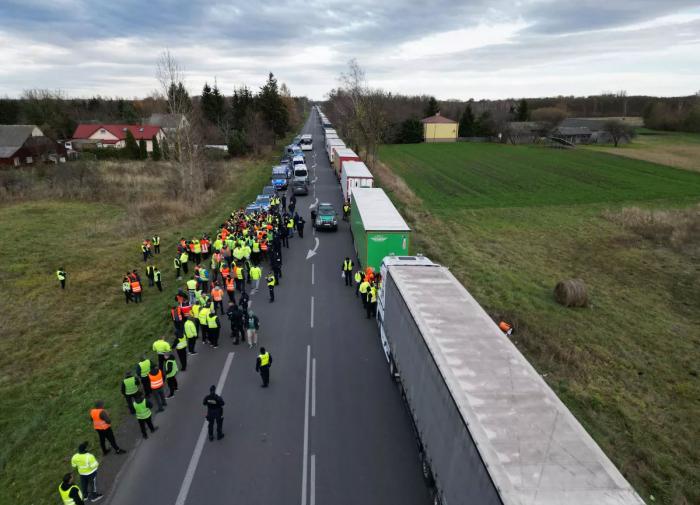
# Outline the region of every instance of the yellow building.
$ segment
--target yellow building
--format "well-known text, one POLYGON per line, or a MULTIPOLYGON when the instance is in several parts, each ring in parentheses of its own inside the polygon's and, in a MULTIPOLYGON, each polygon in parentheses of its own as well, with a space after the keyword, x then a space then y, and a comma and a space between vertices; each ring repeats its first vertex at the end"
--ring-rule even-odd
POLYGON ((457 140, 458 128, 458 123, 448 118, 441 116, 439 112, 432 116, 422 119, 424 140, 426 142, 454 142, 457 140))

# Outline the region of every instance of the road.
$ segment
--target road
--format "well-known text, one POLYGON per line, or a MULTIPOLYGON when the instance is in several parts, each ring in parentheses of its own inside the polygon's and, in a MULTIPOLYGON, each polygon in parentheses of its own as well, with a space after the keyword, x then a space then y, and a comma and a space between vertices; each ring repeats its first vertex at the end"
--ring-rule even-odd
POLYGON ((262 389, 254 368, 257 352, 244 345, 232 345, 226 318, 218 350, 198 344, 198 355, 191 357, 189 370, 179 375, 180 390, 165 412, 154 419, 160 430, 131 451, 105 502, 111 505, 258 504, 408 505, 429 503, 429 495, 423 480, 409 417, 388 371, 378 340, 376 321, 367 319, 353 289, 343 285, 340 268, 344 256, 354 256, 349 225, 341 220, 338 232, 312 232, 308 206, 316 200, 332 202, 340 212, 343 197, 326 155, 316 112, 312 112, 302 132, 314 135, 314 151, 306 153, 311 179, 317 178, 308 196, 297 197, 297 210, 308 220, 304 238, 292 237, 289 249, 283 249, 283 276, 271 304, 264 286, 251 297, 253 310, 260 318, 259 342, 273 354, 270 388, 262 389), (221 384, 225 401, 224 440, 209 442, 204 433, 204 409, 201 403, 211 384, 221 384), (306 258, 318 238, 317 254, 306 258))

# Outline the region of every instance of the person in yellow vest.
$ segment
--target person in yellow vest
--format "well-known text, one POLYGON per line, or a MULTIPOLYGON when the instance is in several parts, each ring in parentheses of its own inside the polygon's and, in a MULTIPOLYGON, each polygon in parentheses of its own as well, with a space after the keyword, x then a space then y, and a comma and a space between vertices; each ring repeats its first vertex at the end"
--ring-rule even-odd
POLYGON ((125 296, 125 303, 127 304, 131 302, 132 300, 131 289, 131 285, 130 281, 128 277, 124 277, 123 280, 122 285, 122 289, 125 296))
POLYGON ((161 277, 162 279, 161 273, 157 265, 154 265, 153 270, 154 282, 159 291, 161 292, 163 291, 162 282, 161 277))
POLYGON ((274 273, 270 272, 266 277, 267 284, 269 291, 269 301, 270 303, 274 302, 274 288, 276 284, 276 279, 274 273))
POLYGON ((214 303, 214 312, 217 313, 217 306, 220 310, 220 313, 223 314, 224 312, 223 307, 223 303, 224 291, 221 287, 218 282, 217 282, 212 289, 211 292, 212 299, 214 303))
POLYGON ((153 404, 139 392, 134 399, 134 405, 135 415, 138 422, 144 439, 148 438, 146 430, 146 425, 150 429, 151 433, 155 432, 159 427, 153 425, 152 420, 152 413, 150 409, 152 408, 153 404))
POLYGON ((180 361, 180 367, 182 371, 186 371, 187 367, 187 349, 188 345, 187 338, 183 330, 183 333, 175 338, 174 346, 177 354, 180 361))
POLYGON ((180 260, 178 256, 176 256, 173 261, 177 281, 182 279, 181 274, 181 264, 180 260))
POLYGON ((161 336, 153 343, 152 350, 156 352, 158 356, 158 368, 163 369, 164 363, 166 354, 170 353, 172 349, 170 344, 166 341, 164 336, 161 336))
POLYGON ((136 365, 135 370, 137 375, 140 379, 144 395, 150 396, 150 382, 148 376, 150 370, 152 366, 152 362, 148 357, 146 353, 143 353, 141 359, 136 365))
POLYGON ((288 220, 286 225, 287 229, 287 233, 290 238, 294 236, 295 224, 294 218, 290 217, 288 220))
POLYGON ((244 273, 243 262, 241 261, 239 262, 235 262, 232 270, 235 281, 235 286, 236 290, 240 293, 244 293, 246 291, 245 284, 245 277, 244 273))
POLYGON ((213 306, 211 304, 208 308, 206 317, 207 333, 208 340, 212 347, 218 348, 218 344, 219 334, 220 329, 219 318, 215 310, 212 310, 213 306))
POLYGON ((71 466, 78 471, 80 478, 80 487, 83 495, 90 501, 96 501, 102 498, 102 494, 97 492, 96 483, 96 477, 99 464, 95 456, 87 451, 88 442, 84 442, 79 445, 77 453, 72 456, 71 461, 71 466))
POLYGON ((259 372, 262 380, 262 387, 267 388, 269 384, 269 373, 272 361, 272 358, 269 352, 266 351, 265 347, 260 347, 260 353, 256 360, 256 372, 259 372))
POLYGON ((167 404, 164 392, 164 376, 162 370, 153 365, 148 375, 149 379, 151 392, 151 396, 155 398, 156 403, 158 407, 158 412, 162 412, 167 404))
POLYGON ((345 281, 345 286, 352 286, 352 277, 353 263, 349 257, 345 257, 342 266, 342 271, 345 281))
POLYGON ((189 303, 191 306, 194 302, 195 296, 197 289, 197 281, 194 275, 193 277, 186 282, 188 292, 189 299, 189 303))
POLYGON ((60 268, 56 271, 56 275, 61 287, 61 289, 65 289, 66 280, 67 274, 63 267, 58 267, 60 268))
MULTIPOLYGON (((198 332, 197 327, 195 323, 195 315, 191 313, 187 320, 185 321, 184 330, 184 335, 187 339, 187 343, 188 351, 190 355, 196 355, 197 353, 195 349, 196 344, 196 340, 198 336, 198 332)), ((200 306, 196 305, 198 309, 198 311, 200 306)))
POLYGON ((160 236, 156 235, 155 234, 152 238, 152 242, 154 250, 154 254, 160 254, 160 236))
POLYGON ((257 264, 253 264, 250 268, 249 273, 251 281, 255 281, 255 288, 257 289, 259 286, 259 280, 261 279, 262 275, 262 269, 257 264))
POLYGON ((130 412, 134 415, 133 401, 134 397, 139 390, 139 381, 134 375, 132 371, 127 371, 122 382, 121 387, 121 392, 125 399, 130 412))
POLYGON ((72 473, 66 473, 63 477, 62 481, 58 488, 59 494, 62 501, 63 505, 84 505, 85 503, 81 490, 74 482, 74 478, 72 473))
POLYGON ((188 267, 189 255, 187 251, 184 248, 180 255, 179 259, 182 270, 186 275, 188 272, 188 267))
POLYGON ((199 327, 201 331, 203 343, 208 344, 209 342, 208 330, 207 319, 209 311, 208 305, 202 305, 199 310, 198 319, 199 323, 199 327))
POLYGON ((359 285, 358 289, 364 307, 366 308, 367 306, 367 295, 370 285, 370 284, 365 277, 359 285))
POLYGON ((107 440, 118 455, 126 452, 119 447, 115 439, 113 431, 111 427, 111 420, 107 412, 104 408, 104 402, 100 400, 95 402, 94 408, 90 410, 89 414, 94 428, 98 435, 101 448, 104 456, 110 452, 106 445, 107 440))
POLYGON ((176 360, 172 354, 168 354, 166 357, 165 367, 166 381, 168 385, 169 390, 168 399, 173 397, 178 389, 178 385, 176 376, 178 372, 178 366, 176 360))
POLYGON ((371 318, 372 316, 376 316, 377 300, 377 290, 375 282, 372 282, 369 287, 367 293, 367 303, 366 307, 367 313, 367 319, 371 318))
POLYGON ((364 279, 364 275, 361 269, 356 271, 354 275, 354 279, 356 286, 355 293, 356 297, 359 296, 359 287, 362 282, 364 279))

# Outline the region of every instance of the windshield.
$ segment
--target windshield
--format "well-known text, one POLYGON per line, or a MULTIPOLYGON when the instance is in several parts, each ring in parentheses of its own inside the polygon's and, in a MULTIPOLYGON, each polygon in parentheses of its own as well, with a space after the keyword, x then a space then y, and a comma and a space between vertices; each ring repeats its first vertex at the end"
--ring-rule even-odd
POLYGON ((330 204, 321 204, 318 209, 318 214, 321 215, 331 215, 335 214, 335 212, 333 208, 330 204))
POLYGON ((305 177, 309 174, 308 173, 305 167, 295 168, 294 175, 297 177, 305 177))

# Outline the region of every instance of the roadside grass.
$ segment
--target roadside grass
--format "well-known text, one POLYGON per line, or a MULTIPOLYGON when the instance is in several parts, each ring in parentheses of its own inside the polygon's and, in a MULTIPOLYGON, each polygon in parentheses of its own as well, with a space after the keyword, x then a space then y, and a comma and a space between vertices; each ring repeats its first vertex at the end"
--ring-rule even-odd
POLYGON ((466 144, 444 145, 383 146, 375 175, 414 229, 413 249, 449 267, 494 319, 502 318, 514 324, 513 340, 645 500, 674 505, 700 504, 700 430, 696 419, 700 418, 700 251, 700 213, 682 208, 700 201, 700 175, 583 150, 566 151, 466 144), (587 309, 567 309, 555 304, 552 293, 557 280, 580 277, 586 281, 593 302, 587 309), (674 236, 685 237, 678 248, 670 238, 674 236), (637 210, 623 210, 632 199, 637 210))
MULTIPOLYGON (((173 250, 179 237, 212 232, 228 213, 252 200, 269 180, 270 159, 234 161, 222 165, 227 174, 221 187, 202 196, 213 199, 213 203, 196 212, 182 208, 165 194, 152 192, 143 211, 128 206, 143 205, 145 200, 132 200, 124 193, 124 205, 64 200, 27 201, 0 206, 0 280, 5 298, 3 306, 3 351, 0 355, 0 396, 2 404, 0 419, 0 503, 44 504, 57 502, 56 487, 62 474, 70 470, 69 459, 80 440, 90 440, 97 447, 86 413, 96 399, 104 399, 117 425, 129 415, 118 387, 125 371, 133 367, 141 353, 149 351, 154 338, 161 334, 172 334, 167 310, 174 292, 173 250), (145 287, 142 305, 125 304, 120 281, 125 271, 137 268, 145 278, 145 267, 139 250, 142 239, 155 233, 161 234, 161 255, 156 258, 163 275, 164 293, 145 287), (54 273, 60 265, 68 271, 67 289, 61 292, 54 273)), ((147 177, 132 182, 134 190, 142 186, 162 188, 147 177)))
POLYGON ((657 163, 694 171, 700 171, 700 134, 694 133, 673 132, 653 130, 640 127, 633 142, 615 147, 609 145, 603 146, 586 146, 587 149, 603 152, 629 158, 657 163))

